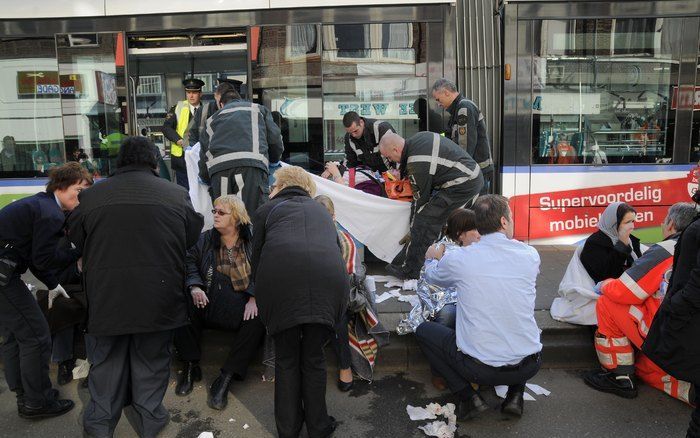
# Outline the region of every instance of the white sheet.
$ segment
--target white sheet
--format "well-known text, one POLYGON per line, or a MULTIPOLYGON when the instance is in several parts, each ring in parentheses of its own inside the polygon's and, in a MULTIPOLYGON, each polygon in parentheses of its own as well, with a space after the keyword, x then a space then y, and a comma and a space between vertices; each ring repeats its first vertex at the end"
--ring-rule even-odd
POLYGON ((208 191, 208 185, 199 182, 199 167, 198 167, 200 148, 200 143, 196 143, 194 146, 186 148, 185 153, 185 158, 187 173, 189 184, 189 193, 194 209, 204 217, 204 226, 202 231, 207 231, 213 227, 213 215, 211 211, 213 208, 211 198, 208 191))

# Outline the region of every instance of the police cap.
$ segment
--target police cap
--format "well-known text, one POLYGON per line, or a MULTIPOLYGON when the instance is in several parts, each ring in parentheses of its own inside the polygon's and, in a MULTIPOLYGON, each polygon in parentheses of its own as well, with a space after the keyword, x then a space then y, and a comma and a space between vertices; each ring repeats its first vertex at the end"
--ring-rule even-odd
POLYGON ((223 76, 221 76, 216 79, 220 83, 218 84, 225 83, 223 82, 228 83, 232 85, 236 91, 240 93, 241 89, 242 81, 236 79, 230 78, 223 76))
POLYGON ((184 87, 186 91, 201 91, 202 87, 206 84, 202 80, 195 78, 188 78, 182 81, 184 87))

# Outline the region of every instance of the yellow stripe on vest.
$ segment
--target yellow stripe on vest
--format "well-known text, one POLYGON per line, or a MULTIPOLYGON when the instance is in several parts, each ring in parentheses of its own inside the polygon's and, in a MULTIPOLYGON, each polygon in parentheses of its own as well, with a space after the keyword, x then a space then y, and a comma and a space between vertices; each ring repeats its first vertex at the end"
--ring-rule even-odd
MULTIPOLYGON (((184 140, 186 131, 189 124, 190 110, 189 105, 183 105, 177 117, 178 122, 176 131, 180 137, 184 140)), ((175 157, 179 157, 183 156, 183 147, 175 143, 171 143, 171 155, 175 157)))

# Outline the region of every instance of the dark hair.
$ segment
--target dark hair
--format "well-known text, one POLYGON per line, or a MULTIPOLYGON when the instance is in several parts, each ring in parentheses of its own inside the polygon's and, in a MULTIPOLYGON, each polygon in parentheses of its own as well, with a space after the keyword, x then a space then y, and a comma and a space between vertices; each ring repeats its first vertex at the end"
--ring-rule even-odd
POLYGON ((355 123, 359 125, 361 118, 358 114, 359 113, 352 111, 348 111, 343 117, 343 118, 342 122, 345 128, 347 128, 351 127, 353 123, 355 123))
POLYGON ((222 82, 217 86, 216 90, 216 94, 219 95, 219 101, 223 106, 231 101, 241 99, 240 93, 238 93, 233 85, 227 82, 222 82))
POLYGON ((616 213, 616 225, 618 228, 620 224, 626 214, 631 212, 636 214, 636 210, 633 207, 626 203, 623 203, 618 206, 616 213))
POLYGON ((46 187, 47 192, 52 193, 58 190, 64 190, 73 185, 81 183, 83 181, 88 181, 89 184, 92 184, 92 178, 86 169, 79 162, 69 162, 60 166, 50 169, 48 173, 49 180, 46 187))
POLYGON ((508 201, 506 197, 499 195, 486 195, 478 197, 472 208, 476 216, 476 225, 477 229, 481 235, 491 234, 497 232, 502 229, 501 218, 504 217, 510 219, 510 213, 508 201))
POLYGON ((447 237, 454 242, 459 242, 459 236, 464 232, 476 229, 476 218, 475 214, 472 210, 464 208, 458 208, 451 213, 448 217, 444 232, 447 237))
POLYGON ((149 138, 141 136, 133 136, 125 139, 121 144, 116 164, 117 168, 133 165, 145 165, 152 169, 158 168, 158 159, 159 151, 153 142, 149 138))

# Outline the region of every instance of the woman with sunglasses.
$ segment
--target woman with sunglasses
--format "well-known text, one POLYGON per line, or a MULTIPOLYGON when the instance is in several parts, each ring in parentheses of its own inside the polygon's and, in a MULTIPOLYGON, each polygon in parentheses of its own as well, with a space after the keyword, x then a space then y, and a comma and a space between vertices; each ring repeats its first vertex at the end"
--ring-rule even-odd
POLYGON ((201 355, 201 337, 203 328, 208 327, 234 331, 229 352, 219 376, 211 385, 207 402, 212 409, 222 410, 226 408, 228 390, 232 380, 244 380, 248 366, 264 336, 265 329, 259 318, 251 275, 251 229, 250 220, 243 202, 234 195, 224 195, 214 201, 214 228, 201 234, 197 244, 187 252, 187 285, 190 297, 191 324, 176 330, 174 343, 180 357, 185 363, 176 388, 176 395, 185 396, 192 391, 194 381, 202 380, 199 362, 201 355))

